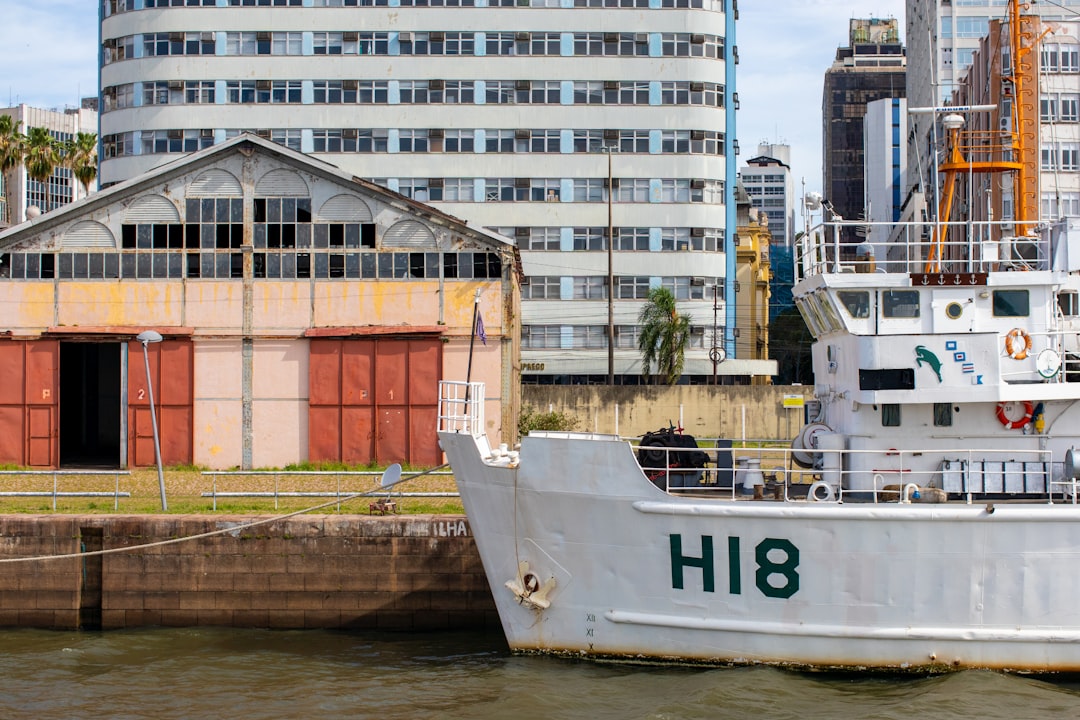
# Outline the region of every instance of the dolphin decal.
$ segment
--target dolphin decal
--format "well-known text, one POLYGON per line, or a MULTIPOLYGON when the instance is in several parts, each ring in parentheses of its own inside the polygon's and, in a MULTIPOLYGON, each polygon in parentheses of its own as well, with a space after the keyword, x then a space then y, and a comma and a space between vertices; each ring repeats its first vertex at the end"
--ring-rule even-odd
POLYGON ((925 363, 933 370, 940 384, 942 380, 940 371, 941 367, 941 362, 935 354, 923 345, 920 345, 915 348, 916 352, 916 364, 920 367, 925 363))

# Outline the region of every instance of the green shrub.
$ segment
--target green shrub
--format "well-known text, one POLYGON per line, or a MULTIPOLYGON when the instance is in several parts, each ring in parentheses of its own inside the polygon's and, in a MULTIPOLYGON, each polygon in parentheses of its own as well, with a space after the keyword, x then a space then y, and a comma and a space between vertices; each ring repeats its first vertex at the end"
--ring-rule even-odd
POLYGON ((531 430, 552 431, 572 431, 578 429, 581 423, 578 418, 560 411, 541 412, 527 405, 522 411, 519 419, 518 428, 519 436, 526 436, 531 430))

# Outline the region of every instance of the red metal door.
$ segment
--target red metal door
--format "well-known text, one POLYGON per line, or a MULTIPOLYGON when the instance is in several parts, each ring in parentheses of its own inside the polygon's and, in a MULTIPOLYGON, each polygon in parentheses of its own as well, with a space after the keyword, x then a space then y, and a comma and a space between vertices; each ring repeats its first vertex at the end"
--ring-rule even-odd
POLYGON ((437 386, 441 370, 441 343, 438 338, 425 337, 412 339, 368 338, 346 339, 313 338, 310 347, 309 405, 309 459, 314 462, 339 461, 351 464, 406 462, 416 465, 436 465, 440 456, 434 431, 437 411, 437 386))
POLYGON ((58 466, 58 389, 59 341, 48 339, 27 341, 0 341, 0 409, 0 462, 23 466, 47 468, 58 466))
MULTIPOLYGON (((151 380, 158 420, 159 437, 163 465, 191 465, 193 456, 193 346, 190 338, 169 338, 160 343, 148 345, 151 380)), ((129 345, 128 368, 128 463, 132 468, 156 465, 153 442, 153 429, 142 344, 133 340, 129 345)))

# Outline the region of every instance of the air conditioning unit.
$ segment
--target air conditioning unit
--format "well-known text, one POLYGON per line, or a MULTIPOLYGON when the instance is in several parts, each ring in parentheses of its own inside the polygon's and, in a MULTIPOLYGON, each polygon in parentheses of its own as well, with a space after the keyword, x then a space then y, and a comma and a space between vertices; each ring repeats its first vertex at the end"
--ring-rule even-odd
POLYGON ((690 82, 690 90, 693 92, 700 92, 704 91, 705 87, 705 82, 690 82))
POLYGON ((216 41, 216 32, 203 32, 200 37, 201 41, 205 43, 210 42, 216 41))
POLYGON ((167 131, 167 135, 169 139, 179 139, 183 137, 183 131, 179 129, 171 129, 167 131))
POLYGON ((428 184, 430 188, 440 188, 444 187, 444 178, 430 178, 428 184))
POLYGON ((619 139, 620 134, 618 129, 605 129, 603 136, 605 140, 615 140, 619 139))
POLYGON ((168 82, 168 88, 171 90, 184 90, 184 82, 182 81, 173 80, 168 82))
POLYGON ((343 42, 357 42, 359 39, 359 32, 343 32, 343 42))
POLYGON ((705 237, 705 228, 699 227, 695 227, 691 229, 691 237, 705 237))
POLYGON ((342 130, 342 137, 346 139, 356 139, 358 136, 358 129, 352 128, 347 128, 342 130))
POLYGON ((429 132, 429 138, 434 139, 440 139, 444 138, 444 129, 430 129, 429 132))
POLYGON ((433 79, 429 81, 429 90, 443 90, 445 86, 444 80, 440 79, 433 79))
POLYGON ((691 140, 704 140, 707 133, 703 130, 691 130, 691 140))
POLYGON ((515 90, 529 90, 531 86, 530 81, 526 80, 516 80, 515 83, 515 90))
POLYGON ((268 129, 256 129, 255 132, 256 135, 261 138, 268 139, 271 137, 271 131, 268 129))
POLYGON ((515 230, 515 237, 530 237, 530 227, 516 227, 515 230))
POLYGON ((180 32, 173 32, 169 34, 169 42, 182 42, 186 39, 184 33, 180 32))
POLYGON ((705 286, 705 279, 702 277, 691 277, 690 282, 691 286, 705 286))
POLYGON ((620 38, 618 33, 603 33, 603 43, 614 43, 618 42, 620 38))
POLYGON ((636 33, 635 36, 635 42, 638 44, 648 44, 648 33, 636 33))
POLYGON ((200 129, 200 136, 204 138, 213 137, 214 135, 214 129, 200 129))
POLYGON ((705 40, 705 34, 692 34, 690 40, 692 44, 704 44, 705 40))
POLYGON ((515 188, 528 188, 530 185, 530 180, 527 178, 515 178, 515 188))
POLYGON ((691 188, 696 189, 703 189, 705 186, 705 179, 691 179, 691 188))
POLYGON ((527 42, 530 40, 531 36, 529 32, 516 32, 515 35, 515 40, 519 42, 527 42))
POLYGON ((257 32, 256 35, 258 41, 270 41, 272 36, 270 32, 257 32))
POLYGON ((529 139, 531 136, 531 132, 526 129, 516 129, 515 132, 515 139, 529 139))
POLYGON ((358 80, 343 80, 342 85, 343 90, 352 91, 356 91, 358 88, 358 80))
POLYGON ((270 90, 272 86, 271 81, 267 80, 256 80, 256 90, 270 90))
POLYGON ((411 43, 413 40, 413 32, 398 32, 398 38, 399 42, 407 43, 411 43))
POLYGON ((619 81, 604 81, 603 86, 604 90, 618 90, 620 85, 619 81))
POLYGON ((429 40, 432 42, 440 42, 440 43, 445 41, 445 32, 440 31, 436 31, 429 34, 429 40))

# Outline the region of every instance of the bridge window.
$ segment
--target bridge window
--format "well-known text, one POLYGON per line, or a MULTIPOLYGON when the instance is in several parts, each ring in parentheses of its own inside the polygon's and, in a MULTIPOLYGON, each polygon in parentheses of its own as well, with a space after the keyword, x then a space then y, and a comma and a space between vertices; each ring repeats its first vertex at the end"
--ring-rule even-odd
POLYGON ((997 290, 993 292, 993 315, 997 317, 1027 317, 1030 313, 1030 304, 1029 291, 1025 289, 1018 290, 997 290))
POLYGON ((920 316, 920 301, 918 291, 885 291, 882 295, 882 315, 886 318, 916 318, 920 316))
POLYGON ((860 319, 869 317, 869 293, 865 291, 839 291, 837 295, 839 299, 847 311, 853 318, 860 319))

